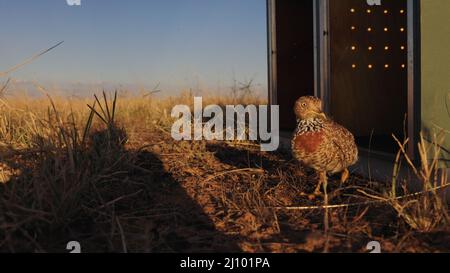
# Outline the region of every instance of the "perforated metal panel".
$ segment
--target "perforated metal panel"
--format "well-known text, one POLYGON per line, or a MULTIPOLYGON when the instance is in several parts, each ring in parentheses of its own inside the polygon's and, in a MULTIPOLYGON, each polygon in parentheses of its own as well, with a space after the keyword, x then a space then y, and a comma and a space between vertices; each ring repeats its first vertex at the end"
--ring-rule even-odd
POLYGON ((393 152, 396 148, 392 140, 391 133, 401 137, 405 129, 404 122, 407 111, 408 78, 407 31, 407 0, 382 0, 380 5, 370 6, 367 2, 378 2, 363 0, 329 0, 330 68, 330 90, 329 99, 330 111, 334 119, 346 126, 356 135, 358 144, 363 147, 370 147, 374 150, 393 152))

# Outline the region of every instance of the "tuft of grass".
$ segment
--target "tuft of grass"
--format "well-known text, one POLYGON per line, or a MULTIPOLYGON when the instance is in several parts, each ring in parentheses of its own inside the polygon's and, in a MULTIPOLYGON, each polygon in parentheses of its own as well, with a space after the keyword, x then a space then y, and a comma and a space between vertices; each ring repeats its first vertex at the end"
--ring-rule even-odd
POLYGON ((91 232, 99 231, 95 223, 103 213, 110 195, 123 195, 123 193, 111 191, 115 188, 108 184, 121 176, 120 171, 133 160, 123 150, 126 140, 126 133, 115 124, 117 94, 115 94, 111 108, 104 93, 104 100, 102 104, 96 96, 84 123, 71 108, 64 109, 69 112, 58 111, 58 103, 48 96, 50 105, 45 112, 42 108, 41 115, 26 111, 24 117, 20 118, 14 110, 7 110, 9 115, 5 115, 1 122, 2 147, 8 151, 1 156, 8 169, 17 170, 18 176, 2 177, 5 183, 0 192, 0 208, 2 212, 0 234, 0 249, 7 249, 12 252, 18 252, 34 250, 40 252, 55 248, 54 244, 62 244, 59 239, 72 233, 80 231, 80 227, 91 232), (98 117, 101 122, 94 125, 94 117, 98 117), (102 115, 97 111, 97 107, 101 109, 102 115), (49 239, 54 237, 55 241, 49 239))
MULTIPOLYGON (((438 229, 443 229, 448 227, 450 223, 450 218, 448 212, 448 208, 445 193, 440 192, 442 189, 448 187, 450 183, 447 176, 447 170, 440 167, 441 147, 445 135, 435 135, 431 144, 427 142, 422 134, 420 134, 420 142, 417 144, 420 163, 417 167, 406 151, 407 139, 402 143, 399 139, 394 136, 395 141, 398 143, 400 149, 397 155, 393 176, 391 192, 388 196, 392 207, 396 210, 398 214, 412 229, 423 232, 427 232, 438 229), (398 183, 397 178, 399 175, 401 163, 401 156, 405 160, 419 182, 421 187, 419 193, 413 194, 414 198, 398 199, 397 192, 398 183)), ((403 191, 407 196, 408 192, 407 185, 403 185, 403 191)))
POLYGON ((388 204, 395 210, 399 218, 403 220, 412 230, 420 232, 428 232, 447 229, 450 223, 449 210, 446 195, 444 190, 450 186, 450 182, 448 178, 446 169, 440 167, 441 144, 444 139, 444 135, 436 135, 430 145, 420 133, 420 141, 418 144, 419 164, 414 163, 407 151, 408 139, 401 141, 394 135, 392 136, 399 146, 394 165, 391 186, 384 194, 374 195, 368 194, 364 191, 360 190, 365 195, 388 204), (415 176, 405 181, 399 181, 402 165, 405 161, 408 168, 415 176), (414 191, 409 190, 416 184, 419 184, 419 189, 414 191))

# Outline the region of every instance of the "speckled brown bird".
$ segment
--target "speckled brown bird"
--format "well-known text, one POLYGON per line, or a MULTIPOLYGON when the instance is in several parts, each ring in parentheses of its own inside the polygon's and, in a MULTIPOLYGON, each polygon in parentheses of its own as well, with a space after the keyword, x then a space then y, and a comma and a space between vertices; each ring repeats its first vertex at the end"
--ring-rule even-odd
POLYGON ((298 120, 298 125, 292 139, 292 150, 294 158, 303 164, 316 170, 320 174, 319 182, 315 191, 316 196, 320 194, 320 189, 322 184, 327 182, 327 174, 334 174, 342 172, 341 182, 345 182, 349 176, 348 168, 356 163, 358 159, 358 149, 353 135, 347 129, 333 121, 324 114, 321 100, 315 97, 302 97, 296 102, 294 110, 298 120))

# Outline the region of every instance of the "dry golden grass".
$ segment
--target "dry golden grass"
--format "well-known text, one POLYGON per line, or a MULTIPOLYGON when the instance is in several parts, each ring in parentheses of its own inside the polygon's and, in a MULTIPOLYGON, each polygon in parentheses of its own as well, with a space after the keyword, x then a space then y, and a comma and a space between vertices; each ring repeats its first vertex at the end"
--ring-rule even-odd
MULTIPOLYGON (((317 179, 314 173, 296 164, 286 152, 268 153, 260 152, 258 144, 247 142, 174 142, 170 136, 171 110, 175 104, 193 105, 192 94, 185 93, 177 97, 162 99, 120 96, 115 100, 113 94, 92 99, 45 98, 41 99, 9 98, 0 101, 0 197, 0 252, 65 252, 66 243, 73 240, 80 241, 83 251, 96 252, 213 252, 240 251, 295 252, 312 251, 363 252, 369 241, 380 240, 384 251, 450 251, 447 207, 436 188, 438 184, 447 182, 445 176, 438 181, 434 178, 438 170, 433 160, 415 171, 423 182, 425 194, 413 195, 408 198, 397 198, 409 194, 406 190, 398 194, 401 184, 394 179, 393 187, 356 177, 345 187, 331 181, 329 192, 330 204, 361 204, 330 209, 329 230, 324 234, 322 200, 308 200, 306 193, 311 192, 317 179)), ((237 99, 211 96, 204 98, 204 104, 264 104, 263 100, 249 97, 237 99)), ((398 163, 402 155, 408 161, 400 150, 398 163)))

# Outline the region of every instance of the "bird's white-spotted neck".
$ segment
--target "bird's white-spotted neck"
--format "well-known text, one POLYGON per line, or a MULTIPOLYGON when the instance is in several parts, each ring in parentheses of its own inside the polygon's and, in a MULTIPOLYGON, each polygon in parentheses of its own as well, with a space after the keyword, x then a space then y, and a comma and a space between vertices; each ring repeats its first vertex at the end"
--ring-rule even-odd
POLYGON ((321 131, 324 127, 324 120, 320 118, 309 118, 311 119, 298 120, 297 123, 297 128, 296 133, 299 134, 304 134, 310 132, 317 132, 321 131))

